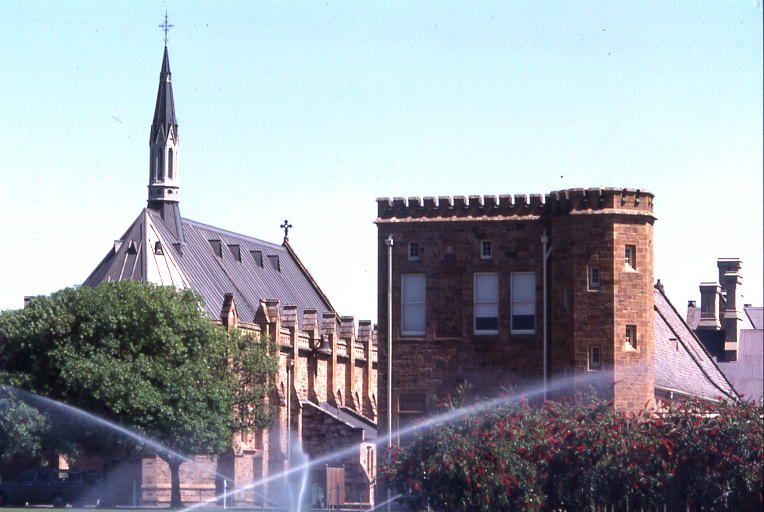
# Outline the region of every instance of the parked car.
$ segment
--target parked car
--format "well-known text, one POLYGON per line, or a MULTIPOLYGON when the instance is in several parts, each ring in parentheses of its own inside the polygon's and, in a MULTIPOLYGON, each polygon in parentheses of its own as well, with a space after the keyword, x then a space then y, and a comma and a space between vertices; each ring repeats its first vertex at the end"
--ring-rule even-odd
POLYGON ((74 470, 61 470, 45 468, 25 470, 16 480, 0 482, 0 506, 5 506, 31 504, 50 504, 57 508, 64 507, 68 504, 79 506, 90 504, 98 505, 99 499, 99 490, 101 479, 99 473, 74 470))

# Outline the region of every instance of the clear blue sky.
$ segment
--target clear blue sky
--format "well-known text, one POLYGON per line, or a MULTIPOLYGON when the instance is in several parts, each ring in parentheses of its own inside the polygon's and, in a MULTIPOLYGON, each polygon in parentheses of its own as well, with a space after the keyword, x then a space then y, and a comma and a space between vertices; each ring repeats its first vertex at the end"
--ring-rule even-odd
POLYGON ((716 279, 716 257, 740 257, 744 262, 745 302, 762 305, 762 12, 759 1, 617 2, 419 2, 46 2, 0 1, 0 214, 4 229, 0 245, 0 309, 21 306, 23 295, 45 294, 83 281, 145 205, 148 173, 148 137, 162 55, 161 19, 166 8, 173 24, 169 44, 181 144, 182 213, 186 217, 272 241, 281 241, 280 223, 286 216, 294 226, 289 239, 341 314, 376 320, 376 196, 543 193, 564 188, 590 186, 637 187, 656 194, 655 274, 681 312, 690 298, 699 298, 697 282, 716 279))

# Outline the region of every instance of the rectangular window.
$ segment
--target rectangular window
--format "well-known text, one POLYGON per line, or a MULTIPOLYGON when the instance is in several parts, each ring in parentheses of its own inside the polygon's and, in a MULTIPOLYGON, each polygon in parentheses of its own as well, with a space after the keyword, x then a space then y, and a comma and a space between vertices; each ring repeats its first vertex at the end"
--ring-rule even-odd
POLYGON ((626 348, 630 348, 636 351, 637 347, 637 329, 635 325, 627 325, 625 329, 625 342, 626 348))
POLYGON ((403 447, 410 443, 413 438, 410 432, 406 432, 407 428, 417 424, 426 417, 427 409, 427 399, 425 394, 417 393, 402 393, 398 395, 398 410, 399 436, 399 442, 403 447))
POLYGON ((424 274, 401 274, 401 306, 402 313, 401 330, 401 334, 405 336, 420 335, 425 335, 426 316, 425 312, 426 306, 426 280, 424 274))
POLYGON ((474 330, 475 334, 497 334, 499 327, 498 311, 499 293, 498 274, 494 273, 476 273, 474 280, 474 330))
POLYGON ((597 370, 601 369, 601 351, 599 346, 591 346, 589 353, 589 370, 597 370))
POLYGON ((633 269, 637 269, 636 262, 636 245, 625 245, 625 264, 628 268, 633 269))
POLYGON ((535 332, 536 289, 535 272, 513 272, 511 275, 511 329, 513 334, 531 334, 535 332))
POLYGON ((601 285, 600 267, 596 266, 590 266, 588 270, 588 290, 599 290, 601 285))
POLYGON ((490 260, 492 257, 492 245, 491 240, 481 240, 480 247, 480 253, 481 259, 490 260))
POLYGON ((419 242, 413 241, 408 243, 408 260, 415 261, 420 259, 420 251, 419 242))

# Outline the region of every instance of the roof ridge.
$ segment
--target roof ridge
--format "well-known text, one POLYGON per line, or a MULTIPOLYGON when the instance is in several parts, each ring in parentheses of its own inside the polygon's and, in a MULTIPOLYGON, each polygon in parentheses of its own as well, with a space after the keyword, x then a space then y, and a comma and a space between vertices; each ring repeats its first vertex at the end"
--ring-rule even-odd
POLYGON ((239 233, 228 230, 190 219, 182 217, 180 222, 203 228, 204 228, 218 232, 223 234, 253 242, 267 245, 277 249, 284 250, 282 245, 239 233))

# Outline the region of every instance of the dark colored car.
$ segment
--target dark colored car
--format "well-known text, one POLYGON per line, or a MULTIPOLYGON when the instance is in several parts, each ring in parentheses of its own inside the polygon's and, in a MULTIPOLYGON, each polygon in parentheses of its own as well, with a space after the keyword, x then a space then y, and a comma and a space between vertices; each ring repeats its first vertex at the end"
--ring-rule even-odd
POLYGON ((24 472, 15 480, 0 482, 0 506, 32 504, 50 504, 56 507, 63 507, 69 504, 80 506, 88 504, 98 504, 99 498, 100 477, 98 473, 73 470, 41 469, 32 469, 24 472))

